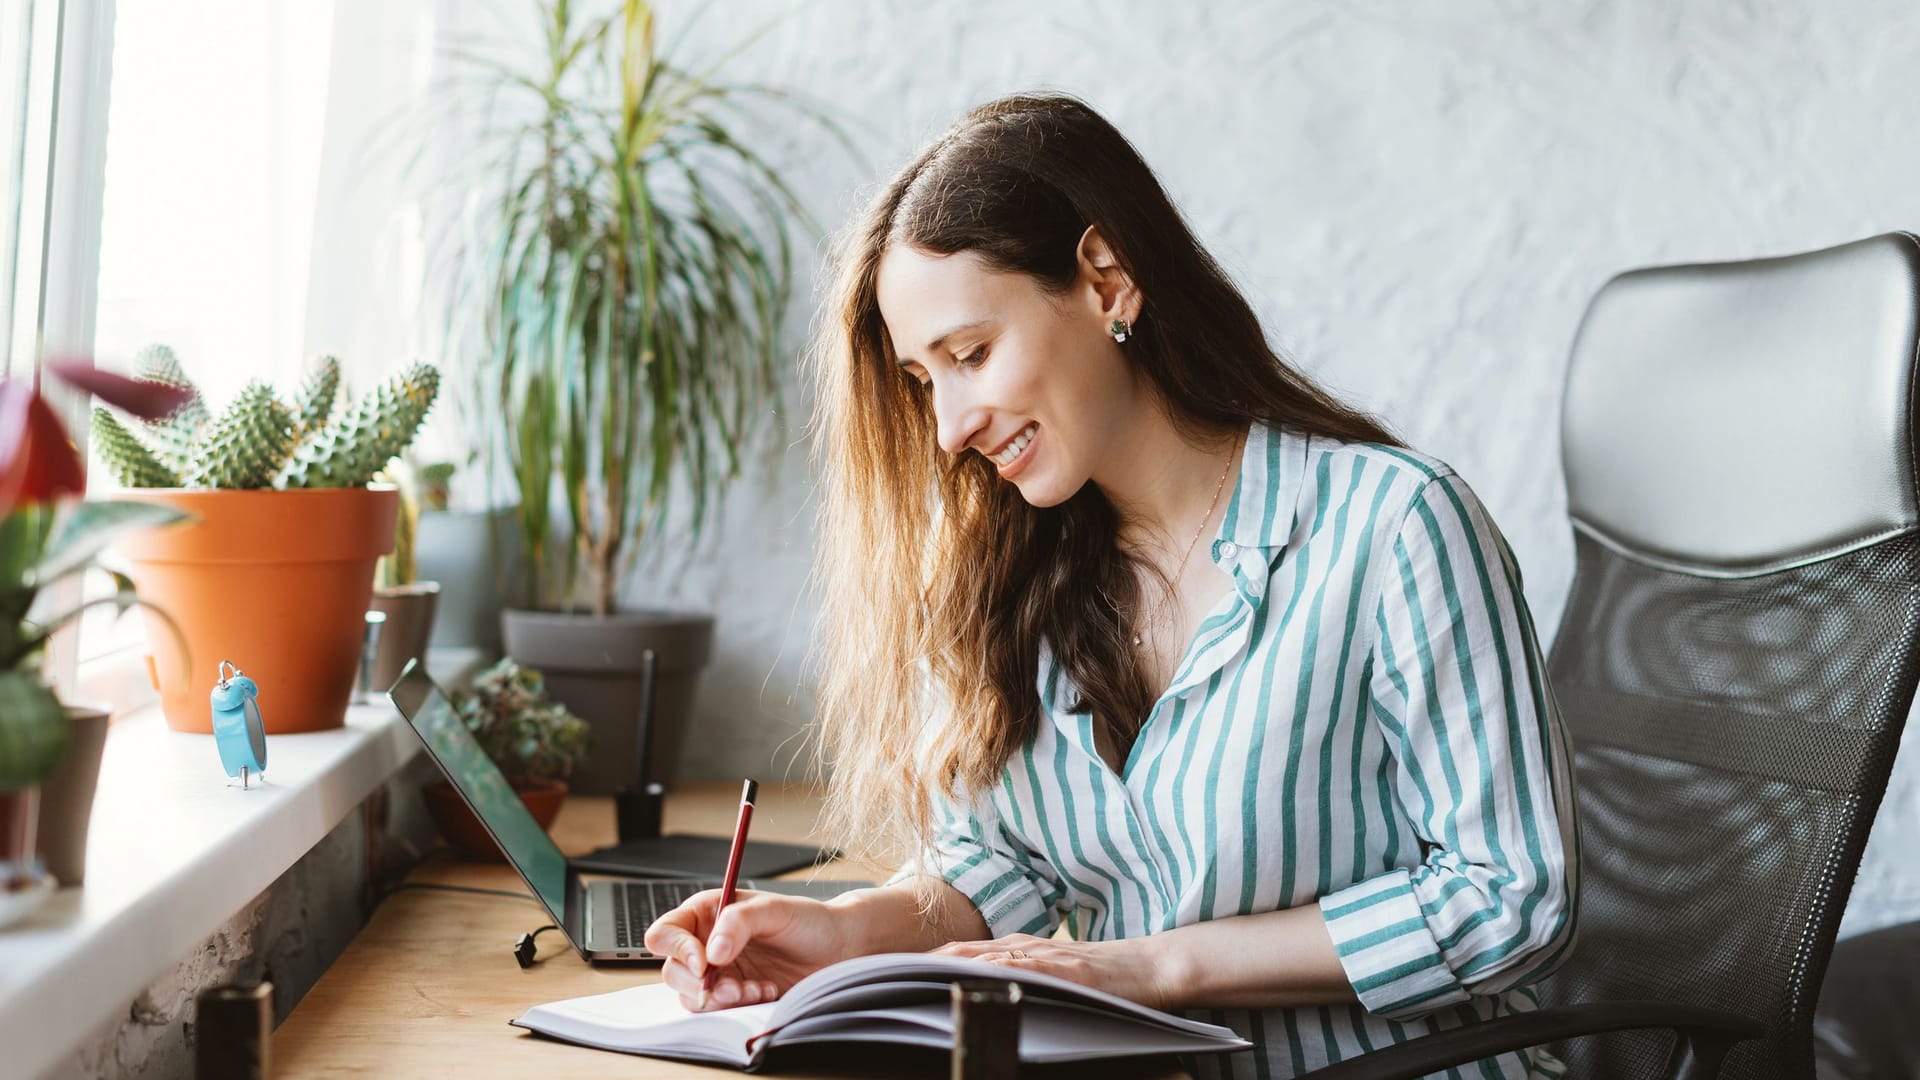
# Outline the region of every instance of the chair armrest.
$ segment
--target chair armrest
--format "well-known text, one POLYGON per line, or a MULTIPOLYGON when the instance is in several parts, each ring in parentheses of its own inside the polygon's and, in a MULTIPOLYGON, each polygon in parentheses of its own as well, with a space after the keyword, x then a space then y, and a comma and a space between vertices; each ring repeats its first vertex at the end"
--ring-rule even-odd
POLYGON ((1433 1072, 1499 1054, 1566 1038, 1623 1030, 1666 1028, 1678 1034, 1666 1073, 1667 1080, 1710 1080, 1717 1075, 1723 1058, 1734 1043, 1764 1035, 1765 1024, 1737 1014, 1707 1008, 1654 1001, 1581 1003, 1507 1016, 1398 1043, 1303 1075, 1299 1080, 1416 1080, 1433 1072))

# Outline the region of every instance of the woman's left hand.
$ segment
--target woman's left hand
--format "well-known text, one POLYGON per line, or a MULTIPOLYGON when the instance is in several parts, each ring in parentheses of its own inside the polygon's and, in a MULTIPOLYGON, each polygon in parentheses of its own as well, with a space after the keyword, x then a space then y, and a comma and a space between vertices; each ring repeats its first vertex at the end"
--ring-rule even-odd
POLYGON ((1175 1009, 1176 993, 1170 982, 1172 966, 1159 954, 1161 943, 1150 937, 1090 942, 1017 934, 990 940, 954 942, 932 951, 936 954, 974 958, 1015 969, 1039 972, 1083 984, 1156 1009, 1175 1009))

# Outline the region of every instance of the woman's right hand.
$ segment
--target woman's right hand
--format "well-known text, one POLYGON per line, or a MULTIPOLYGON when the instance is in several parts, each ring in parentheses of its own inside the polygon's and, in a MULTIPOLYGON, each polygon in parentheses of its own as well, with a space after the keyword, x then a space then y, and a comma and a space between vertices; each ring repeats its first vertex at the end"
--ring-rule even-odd
POLYGON ((699 1011, 703 977, 709 965, 717 970, 709 1010, 776 1000, 805 975, 852 954, 843 921, 844 910, 812 898, 739 890, 723 912, 719 911, 722 892, 716 889, 699 892, 655 921, 645 932, 644 943, 652 953, 666 958, 662 980, 678 992, 686 1009, 699 1011))

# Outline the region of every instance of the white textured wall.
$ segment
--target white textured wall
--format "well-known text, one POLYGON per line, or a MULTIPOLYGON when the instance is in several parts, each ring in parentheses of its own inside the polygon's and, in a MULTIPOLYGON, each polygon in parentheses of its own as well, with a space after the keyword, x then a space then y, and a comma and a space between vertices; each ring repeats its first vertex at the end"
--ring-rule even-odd
MULTIPOLYGON (((866 168, 814 141, 780 151, 820 218, 837 228, 868 191, 969 105, 1018 88, 1050 87, 1082 94, 1134 140, 1206 242, 1242 283, 1276 341, 1312 374, 1384 415, 1415 444, 1453 463, 1489 505, 1524 565, 1528 597, 1543 633, 1554 633, 1573 567, 1559 457, 1557 406, 1569 344, 1584 303, 1611 273, 1639 265, 1790 253, 1920 223, 1920 11, 1910 1, 1836 4, 1747 2, 1455 3, 1049 3, 999 0, 961 4, 821 2, 796 8, 731 71, 814 95, 869 125, 866 168)), ((804 657, 813 607, 802 591, 811 547, 811 474, 801 446, 734 493, 728 521, 691 554, 690 571, 634 582, 633 599, 704 605, 720 615, 719 655, 706 677, 685 765, 696 775, 769 774, 771 756, 810 716, 804 657)), ((1910 861, 1920 833, 1920 765, 1909 755, 1883 812, 1847 929, 1920 916, 1920 873, 1910 861)), ((695 26, 682 55, 704 58, 790 6, 732 0, 695 26)), ((695 3, 661 3, 661 38, 672 39, 695 3)), ((795 344, 814 309, 811 298, 795 306, 795 344)))

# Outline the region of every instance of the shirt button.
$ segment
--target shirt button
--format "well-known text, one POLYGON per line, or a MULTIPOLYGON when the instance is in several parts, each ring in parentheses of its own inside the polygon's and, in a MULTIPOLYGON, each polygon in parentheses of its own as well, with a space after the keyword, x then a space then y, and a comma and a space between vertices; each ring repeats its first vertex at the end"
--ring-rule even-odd
POLYGON ((1232 559, 1237 556, 1238 548, 1234 542, 1226 541, 1219 544, 1219 554, 1221 558, 1228 559, 1232 559))

